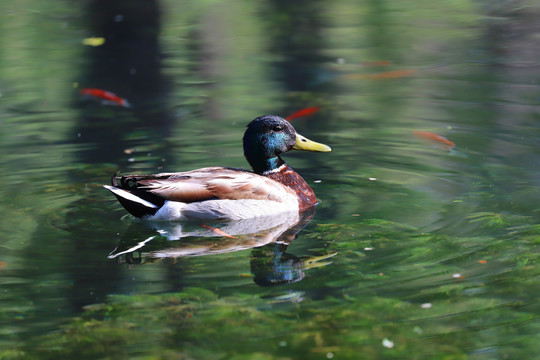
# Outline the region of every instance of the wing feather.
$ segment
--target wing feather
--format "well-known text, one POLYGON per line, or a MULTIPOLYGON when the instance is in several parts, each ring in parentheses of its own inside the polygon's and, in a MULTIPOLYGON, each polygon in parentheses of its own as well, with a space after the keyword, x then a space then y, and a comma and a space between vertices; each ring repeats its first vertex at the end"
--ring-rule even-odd
POLYGON ((294 191, 278 182, 263 176, 245 170, 220 167, 212 167, 179 173, 163 173, 154 175, 126 177, 123 182, 135 181, 138 188, 152 193, 166 200, 176 201, 189 203, 213 199, 226 199, 235 200, 244 199, 267 200, 282 202, 287 202, 296 197, 294 191))

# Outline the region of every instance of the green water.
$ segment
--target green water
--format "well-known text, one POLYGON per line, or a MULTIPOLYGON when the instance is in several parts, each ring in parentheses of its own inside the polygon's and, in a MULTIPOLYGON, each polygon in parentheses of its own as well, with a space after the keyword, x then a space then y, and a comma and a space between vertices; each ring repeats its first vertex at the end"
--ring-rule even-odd
POLYGON ((0 195, 0 359, 539 359, 540 347, 538 248, 540 244, 539 212, 540 58, 539 6, 533 1, 261 1, 24 1, 6 0, 0 3, 0 195), (189 236, 172 240, 162 229, 135 222, 103 187, 114 173, 182 171, 217 165, 247 168, 240 144, 246 123, 265 112, 286 116, 300 109, 319 106, 318 113, 292 121, 299 133, 333 147, 333 153, 290 153, 283 156, 312 186, 321 204, 300 219, 282 218, 271 226, 247 224, 257 231, 241 235, 233 223, 208 223, 235 237, 222 236, 198 223, 167 228, 168 234, 183 232, 189 236), (81 88, 103 88, 129 100, 132 109, 80 98, 81 88), (432 132, 455 144, 417 137, 415 131, 432 132), (102 37, 106 43, 95 47, 82 45, 83 38, 102 37))

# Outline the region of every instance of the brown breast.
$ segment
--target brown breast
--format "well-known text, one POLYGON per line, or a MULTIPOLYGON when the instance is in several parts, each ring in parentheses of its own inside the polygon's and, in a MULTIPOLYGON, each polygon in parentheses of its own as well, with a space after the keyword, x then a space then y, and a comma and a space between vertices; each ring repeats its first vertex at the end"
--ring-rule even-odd
POLYGON ((309 185, 305 182, 303 178, 290 167, 286 164, 280 171, 266 175, 268 177, 283 184, 284 185, 290 188, 297 194, 299 203, 299 211, 304 211, 313 206, 317 204, 317 200, 315 195, 313 191, 309 185))

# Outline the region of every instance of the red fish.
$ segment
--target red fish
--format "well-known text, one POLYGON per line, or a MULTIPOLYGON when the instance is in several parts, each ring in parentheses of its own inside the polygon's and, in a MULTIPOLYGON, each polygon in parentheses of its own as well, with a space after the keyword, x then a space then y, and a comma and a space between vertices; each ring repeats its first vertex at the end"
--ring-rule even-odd
POLYGON ((308 108, 305 108, 298 111, 286 117, 285 116, 285 120, 290 121, 296 118, 311 115, 317 112, 320 108, 321 107, 312 107, 308 108))
POLYGON ((455 147, 455 143, 449 140, 444 137, 434 133, 425 131, 413 131, 413 134, 417 137, 422 139, 431 141, 444 146, 447 150, 450 150, 455 147))
POLYGON ((93 88, 84 88, 79 92, 84 96, 85 96, 101 100, 103 104, 114 105, 130 108, 131 104, 125 99, 120 97, 113 93, 105 90, 93 88))
POLYGON ((399 78, 404 77, 411 76, 417 71, 410 69, 405 69, 401 70, 396 70, 376 73, 370 74, 351 74, 343 75, 347 78, 352 79, 366 79, 371 80, 388 79, 399 78))
POLYGON ((225 237, 232 238, 237 238, 237 237, 230 235, 226 233, 218 228, 212 227, 205 224, 201 224, 200 226, 211 230, 217 234, 225 237))

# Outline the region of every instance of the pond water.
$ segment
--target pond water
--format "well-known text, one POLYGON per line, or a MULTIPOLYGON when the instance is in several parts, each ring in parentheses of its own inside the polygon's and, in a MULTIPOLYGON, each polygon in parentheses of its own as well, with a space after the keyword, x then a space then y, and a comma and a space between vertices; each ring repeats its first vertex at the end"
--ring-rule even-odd
POLYGON ((7 0, 0 3, 0 145, 2 155, 0 269, 0 359, 432 359, 535 359, 540 352, 539 292, 540 190, 540 6, 534 1, 269 1, 69 1, 7 0), (148 173, 185 170, 218 165, 247 168, 240 144, 246 123, 265 112, 285 116, 311 106, 320 108, 314 114, 291 121, 301 134, 331 146, 333 153, 290 152, 283 157, 306 179, 320 199, 316 211, 264 223, 146 224, 134 221, 103 187, 114 173, 148 173), (128 100, 131 107, 80 96, 83 88, 104 89, 128 100))

